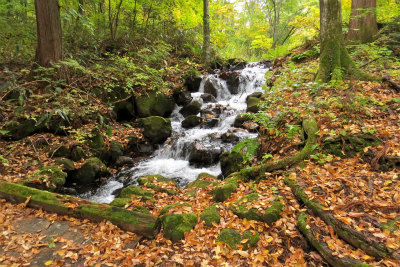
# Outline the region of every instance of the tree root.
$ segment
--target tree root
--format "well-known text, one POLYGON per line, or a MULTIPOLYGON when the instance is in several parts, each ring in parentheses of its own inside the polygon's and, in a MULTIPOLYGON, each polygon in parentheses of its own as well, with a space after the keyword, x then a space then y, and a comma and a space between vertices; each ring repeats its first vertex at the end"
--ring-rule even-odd
POLYGON ((284 158, 280 160, 272 162, 268 162, 259 166, 244 169, 240 171, 241 176, 247 179, 255 179, 262 176, 265 172, 271 172, 284 169, 290 167, 299 163, 309 157, 316 147, 317 143, 317 136, 318 128, 316 120, 314 118, 310 118, 303 121, 303 128, 308 137, 306 144, 302 150, 293 156, 284 158))
POLYGON ((390 76, 386 75, 384 75, 382 79, 382 82, 388 82, 390 84, 390 88, 391 87, 397 91, 400 92, 400 85, 395 82, 395 81, 390 78, 390 76))
POLYGON ((329 264, 334 267, 367 267, 371 265, 369 265, 348 257, 340 258, 333 255, 333 252, 326 243, 318 240, 315 233, 321 233, 317 226, 313 225, 308 225, 307 222, 308 215, 305 213, 300 213, 298 217, 297 224, 298 227, 303 234, 311 244, 329 264))
POLYGON ((324 210, 325 208, 320 202, 315 199, 310 200, 301 187, 297 185, 296 181, 288 178, 285 179, 285 184, 290 187, 292 191, 296 198, 305 204, 315 215, 320 217, 325 223, 331 226, 338 235, 341 238, 353 246, 361 249, 369 255, 379 259, 380 258, 388 258, 396 260, 400 260, 400 255, 396 252, 389 248, 374 241, 370 238, 359 232, 342 222, 338 220, 329 212, 324 210))

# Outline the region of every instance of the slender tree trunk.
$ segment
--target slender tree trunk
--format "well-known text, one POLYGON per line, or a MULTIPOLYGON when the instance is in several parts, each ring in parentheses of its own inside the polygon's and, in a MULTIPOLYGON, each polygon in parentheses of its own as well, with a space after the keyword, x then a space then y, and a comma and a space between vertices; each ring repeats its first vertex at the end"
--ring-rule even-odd
POLYGON ((209 0, 203 0, 203 47, 203 60, 205 64, 209 63, 210 59, 210 35, 209 16, 209 0))
POLYGON ((81 16, 82 15, 84 14, 84 10, 83 8, 84 4, 84 0, 79 0, 78 3, 78 12, 81 16))
POLYGON ((59 5, 57 0, 34 0, 35 5, 37 26, 38 44, 36 55, 36 59, 39 64, 44 67, 50 67, 52 62, 53 63, 57 62, 63 59, 62 46, 62 35, 59 5))
POLYGON ((342 23, 341 0, 320 0, 320 26, 321 30, 320 34, 321 44, 321 50, 319 72, 317 79, 327 83, 332 80, 339 81, 344 77, 356 79, 363 79, 365 75, 358 69, 357 69, 349 55, 344 44, 344 39, 342 31, 342 23))
POLYGON ((376 12, 376 0, 352 0, 351 14, 350 19, 349 27, 349 31, 347 35, 347 40, 363 43, 368 43, 373 41, 375 36, 378 32, 376 12))

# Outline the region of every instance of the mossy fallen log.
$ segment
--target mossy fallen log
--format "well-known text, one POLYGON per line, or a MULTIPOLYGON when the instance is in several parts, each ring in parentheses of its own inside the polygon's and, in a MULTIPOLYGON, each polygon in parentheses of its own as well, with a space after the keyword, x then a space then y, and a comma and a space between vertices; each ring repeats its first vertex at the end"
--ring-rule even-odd
POLYGON ((24 186, 19 184, 15 184, 3 181, 0 181, 0 197, 14 203, 27 203, 27 206, 34 208, 42 209, 49 212, 53 212, 62 215, 66 215, 74 217, 88 219, 97 222, 104 220, 108 220, 122 229, 128 231, 150 238, 153 238, 159 232, 161 224, 157 217, 147 214, 126 210, 118 207, 114 207, 109 205, 91 202, 87 200, 40 190, 24 186))
POLYGON ((331 266, 336 267, 369 267, 370 265, 361 262, 351 258, 346 257, 340 258, 333 255, 333 252, 325 242, 321 242, 315 235, 320 232, 315 225, 308 225, 307 222, 308 215, 304 213, 300 213, 297 221, 297 225, 300 230, 310 243, 320 254, 331 266))
POLYGON ((259 166, 244 169, 240 171, 240 175, 248 179, 254 179, 261 176, 267 172, 271 172, 284 169, 295 165, 308 158, 315 149, 317 144, 318 130, 317 122, 314 118, 310 118, 303 121, 303 128, 308 137, 305 145, 303 149, 294 156, 287 157, 280 160, 266 163, 259 166))
POLYGON ((376 258, 389 258, 399 260, 400 256, 398 253, 387 247, 374 241, 370 238, 366 236, 362 233, 354 229, 342 222, 335 218, 332 214, 325 210, 324 211, 325 207, 318 201, 316 199, 310 200, 304 191, 296 182, 296 181, 289 178, 285 178, 285 184, 290 187, 292 191, 296 198, 306 205, 315 215, 320 217, 325 223, 331 226, 338 235, 341 238, 354 247, 362 249, 367 254, 376 258))

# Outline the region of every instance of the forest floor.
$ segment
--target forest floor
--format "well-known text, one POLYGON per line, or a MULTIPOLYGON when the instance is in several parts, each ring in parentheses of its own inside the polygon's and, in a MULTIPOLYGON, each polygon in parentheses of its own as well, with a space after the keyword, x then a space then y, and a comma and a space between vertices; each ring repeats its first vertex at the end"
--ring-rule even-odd
MULTIPOLYGON (((294 125, 310 114, 316 119, 320 130, 318 134, 321 148, 326 137, 333 136, 342 136, 344 155, 345 137, 356 134, 371 134, 383 141, 381 145, 364 147, 362 152, 339 157, 320 150, 302 164, 288 170, 265 174, 259 182, 240 182, 238 188, 226 201, 218 203, 220 222, 208 227, 199 219, 193 230, 186 234, 184 239, 173 243, 160 232, 154 239, 144 239, 122 230, 108 222, 94 223, 29 208, 24 204, 16 205, 0 200, 0 266, 223 266, 329 266, 324 260, 309 244, 297 227, 298 214, 307 208, 298 201, 284 181, 286 177, 296 179, 309 198, 318 200, 341 222, 363 233, 394 251, 400 251, 400 220, 394 221, 400 214, 400 175, 397 167, 382 171, 370 158, 361 155, 371 152, 373 161, 378 154, 396 157, 400 156, 400 93, 384 83, 347 81, 334 87, 317 85, 310 82, 318 66, 315 60, 297 67, 289 63, 269 74, 277 78, 274 87, 267 90, 267 107, 264 113, 273 117, 282 113, 286 114, 281 130, 289 124, 294 125), (248 209, 266 210, 279 194, 284 207, 280 219, 272 224, 239 218, 228 207, 251 193, 259 193, 262 197, 257 201, 246 204, 248 209), (247 230, 259 233, 260 239, 256 246, 247 250, 233 249, 223 242, 217 240, 221 230, 227 228, 235 229, 241 233, 247 230), (389 230, 379 226, 393 220, 393 227, 389 230)), ((4 158, 0 170, 3 180, 19 183, 27 174, 32 173, 40 166, 53 163, 45 148, 36 148, 34 140, 43 138, 54 143, 77 142, 71 136, 59 138, 51 134, 38 134, 18 141, 0 141, 0 151, 4 158)), ((168 213, 193 213, 198 215, 214 201, 209 193, 215 186, 211 184, 205 188, 198 188, 193 195, 190 189, 178 189, 178 195, 155 194, 155 203, 145 202, 152 215, 159 216, 161 209, 167 205, 177 203, 189 203, 189 206, 175 206, 168 213)), ((349 257, 374 266, 399 266, 400 262, 386 258, 377 259, 346 243, 327 225, 318 217, 310 217, 308 223, 318 226, 321 230, 319 238, 324 241, 338 258, 349 257)), ((288 142, 280 135, 266 131, 262 139, 262 151, 271 151, 274 160, 296 152, 295 145, 301 140, 298 134, 288 142)), ((115 123, 113 137, 124 142, 125 137, 138 130, 115 123)), ((393 64, 386 69, 391 76, 399 77, 400 66, 393 64)), ((133 197, 124 208, 131 209, 141 201, 133 197)), ((376 62, 376 67, 370 67, 369 71, 375 75, 381 63, 376 62)), ((12 106, 1 110, 3 116, 12 111, 12 106)), ((104 109, 93 99, 93 106, 98 110, 104 109)), ((41 107, 36 103, 31 110, 41 107)), ((107 106, 102 112, 107 113, 107 106)))

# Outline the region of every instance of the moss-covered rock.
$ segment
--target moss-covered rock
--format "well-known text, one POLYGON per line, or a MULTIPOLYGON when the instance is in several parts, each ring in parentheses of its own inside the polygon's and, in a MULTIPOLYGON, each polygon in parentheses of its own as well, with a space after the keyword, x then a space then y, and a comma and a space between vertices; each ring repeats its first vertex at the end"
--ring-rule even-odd
POLYGON ((234 173, 230 175, 230 176, 226 178, 221 186, 215 188, 215 189, 210 192, 213 196, 213 200, 219 202, 223 202, 228 199, 231 195, 237 188, 239 184, 238 179, 239 181, 239 177, 236 175, 239 173, 234 173))
POLYGON ((80 146, 75 146, 71 148, 70 156, 71 160, 76 161, 78 161, 82 159, 87 157, 87 155, 84 149, 80 146))
POLYGON ((112 206, 121 207, 121 208, 128 204, 130 202, 130 198, 116 198, 109 204, 112 206))
POLYGON ((259 98, 253 97, 249 97, 247 100, 247 110, 245 111, 250 112, 257 113, 259 110, 259 105, 261 102, 259 98))
POLYGON ((238 152, 242 154, 242 155, 246 154, 250 157, 252 157, 257 156, 259 145, 258 139, 256 138, 252 138, 250 139, 245 139, 238 143, 232 150, 232 152, 238 152))
POLYGON ((40 168, 37 172, 32 175, 28 176, 26 180, 24 181, 24 185, 40 189, 46 189, 52 191, 60 188, 64 185, 66 181, 67 175, 66 173, 62 171, 61 167, 57 166, 48 166, 40 168))
POLYGON ((184 234, 191 231, 195 226, 197 222, 197 216, 194 214, 169 214, 171 215, 166 215, 161 218, 162 223, 164 231, 164 236, 174 242, 175 242, 184 238, 184 234))
POLYGON ((241 153, 237 152, 233 151, 235 152, 225 152, 220 155, 219 160, 220 158, 221 169, 222 175, 225 177, 229 176, 232 173, 240 171, 241 169, 245 167, 245 164, 243 163, 244 159, 241 153))
POLYGON ((51 148, 49 154, 48 152, 49 157, 53 157, 68 158, 70 157, 70 152, 68 147, 64 145, 58 145, 51 148))
POLYGON ((110 142, 110 145, 108 150, 104 157, 105 162, 109 163, 110 164, 115 164, 119 157, 123 156, 124 152, 124 148, 122 144, 121 144, 117 141, 114 140, 110 142))
POLYGON ((176 195, 177 193, 175 189, 177 186, 176 182, 172 179, 166 178, 160 175, 148 175, 150 176, 137 177, 137 182, 141 185, 145 186, 154 190, 158 192, 170 194, 168 195, 176 195), (165 186, 161 185, 165 183, 165 186))
POLYGON ((75 165, 73 161, 69 159, 65 158, 59 158, 55 160, 55 163, 61 167, 63 171, 71 171, 75 170, 75 165))
POLYGON ((203 189, 210 185, 211 184, 217 185, 219 183, 216 181, 216 177, 207 173, 201 173, 197 176, 196 180, 193 181, 186 186, 187 189, 195 188, 199 188, 203 189), (215 179, 215 181, 204 180, 202 179, 207 177, 211 177, 209 178, 215 179))
POLYGON ((91 132, 91 136, 88 143, 91 148, 99 151, 105 148, 105 141, 103 136, 99 128, 98 127, 94 127, 91 132))
POLYGON ((252 193, 240 199, 230 206, 229 209, 240 218, 245 218, 249 220, 255 220, 265 222, 269 225, 272 225, 276 221, 281 218, 280 214, 284 207, 284 205, 280 201, 279 197, 271 203, 271 206, 267 208, 264 212, 258 210, 254 208, 248 208, 248 204, 256 202, 259 198, 259 194, 255 193, 252 193))
POLYGON ((218 91, 213 83, 209 80, 207 80, 204 86, 204 92, 213 96, 214 96, 216 99, 218 95, 218 91))
POLYGON ((249 115, 245 114, 241 114, 237 115, 234 121, 233 126, 237 128, 241 128, 245 127, 243 125, 246 121, 250 121, 249 115))
POLYGON ((36 124, 35 120, 31 119, 21 119, 17 121, 10 121, 6 123, 3 129, 4 133, 3 136, 5 139, 18 140, 19 140, 28 136, 32 135, 37 130, 35 124, 36 126, 36 124))
POLYGON ((87 160, 85 164, 83 164, 81 168, 76 171, 72 174, 72 180, 78 184, 83 185, 88 185, 94 183, 96 179, 109 175, 109 173, 106 166, 105 165, 100 159, 96 158, 91 158, 87 160))
POLYGON ((173 98, 159 92, 153 91, 142 95, 136 98, 136 107, 139 117, 144 118, 153 116, 168 117, 172 112, 174 108, 175 104, 173 98))
POLYGON ((133 119, 136 115, 135 106, 135 102, 134 97, 130 97, 130 98, 118 101, 118 102, 114 104, 114 108, 113 109, 117 116, 117 121, 129 121, 133 119))
POLYGON ((260 240, 259 233, 254 231, 245 231, 242 235, 237 231, 234 229, 222 229, 217 239, 217 242, 223 242, 229 245, 230 248, 234 249, 238 249, 240 244, 242 246, 242 250, 246 250, 250 248, 251 247, 255 247, 259 240, 260 240), (243 240, 247 240, 246 242, 242 243, 243 240))
POLYGON ((203 119, 195 115, 191 115, 187 117, 182 121, 182 127, 188 129, 188 128, 192 128, 197 126, 201 124, 202 120, 203 119))
POLYGON ((381 144, 381 141, 373 135, 365 134, 356 134, 354 135, 347 135, 339 137, 328 138, 324 140, 324 146, 323 148, 325 152, 339 157, 346 158, 354 157, 357 153, 364 154, 364 148, 370 146, 375 146, 381 144))
POLYGON ((126 198, 130 199, 132 195, 142 197, 141 199, 143 202, 150 201, 154 203, 155 203, 154 196, 154 194, 138 186, 136 186, 132 185, 122 190, 119 196, 119 198, 126 198))
POLYGON ((165 206, 162 210, 161 208, 160 215, 164 215, 168 213, 171 209, 178 207, 191 207, 191 205, 189 203, 185 202, 183 203, 175 203, 165 206))
POLYGON ((219 224, 220 222, 221 217, 219 214, 218 204, 213 204, 213 205, 207 208, 202 212, 200 216, 201 220, 203 220, 205 226, 211 227, 213 223, 215 223, 219 224))
POLYGON ((156 116, 151 117, 143 118, 138 121, 140 126, 144 129, 143 134, 151 143, 155 144, 159 144, 164 142, 167 138, 171 136, 172 132, 172 128, 170 119, 166 119, 162 117, 156 116))

